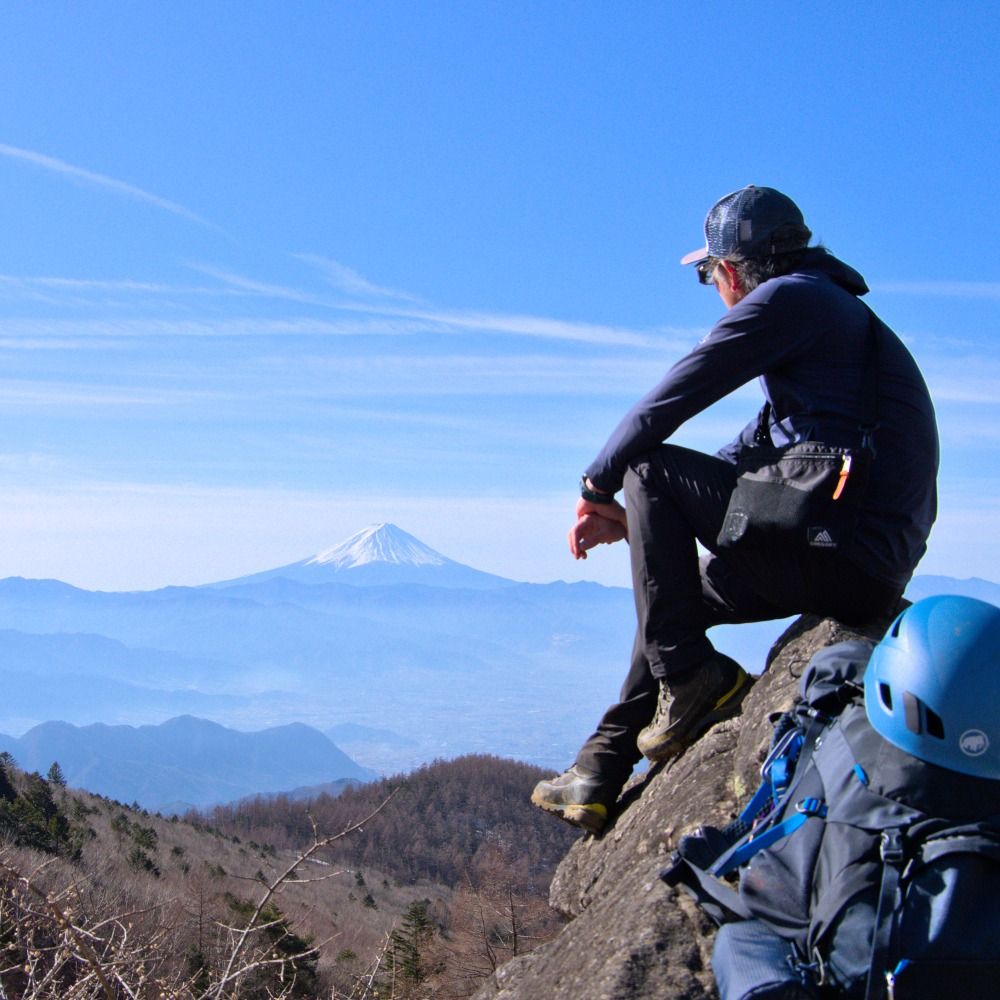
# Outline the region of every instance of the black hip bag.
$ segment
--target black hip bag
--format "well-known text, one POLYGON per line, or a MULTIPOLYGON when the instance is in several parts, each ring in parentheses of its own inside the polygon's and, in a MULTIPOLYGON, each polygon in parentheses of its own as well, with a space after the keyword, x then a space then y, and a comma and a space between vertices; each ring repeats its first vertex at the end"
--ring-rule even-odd
POLYGON ((872 438, 877 418, 878 320, 869 309, 869 351, 862 384, 863 418, 859 426, 859 446, 840 447, 809 440, 777 448, 772 444, 768 427, 772 407, 768 401, 759 413, 754 446, 745 450, 738 461, 739 474, 716 542, 720 549, 736 552, 779 547, 787 551, 812 552, 819 550, 843 552, 851 541, 868 484, 875 453, 872 438))

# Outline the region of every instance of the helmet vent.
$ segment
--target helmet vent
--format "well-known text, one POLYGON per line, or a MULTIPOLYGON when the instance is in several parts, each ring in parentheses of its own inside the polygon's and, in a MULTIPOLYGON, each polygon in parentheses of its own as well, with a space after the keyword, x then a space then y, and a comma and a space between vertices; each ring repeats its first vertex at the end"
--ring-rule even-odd
POLYGON ((918 735, 924 733, 932 737, 943 740, 946 736, 943 721, 940 716, 909 691, 903 693, 904 720, 907 729, 918 735))
POLYGON ((892 694, 890 685, 886 683, 880 683, 878 686, 879 696, 883 706, 887 712, 892 713, 892 694))
POLYGON ((925 716, 925 722, 927 734, 942 740, 945 738, 944 726, 941 717, 936 713, 926 706, 924 706, 925 716))

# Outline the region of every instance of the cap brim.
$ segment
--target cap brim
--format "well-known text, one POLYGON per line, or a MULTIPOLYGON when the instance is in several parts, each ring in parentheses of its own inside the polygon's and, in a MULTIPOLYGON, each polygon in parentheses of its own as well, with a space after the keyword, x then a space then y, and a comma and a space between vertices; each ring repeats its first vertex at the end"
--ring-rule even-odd
POLYGON ((710 257, 707 245, 696 250, 692 251, 681 258, 680 263, 684 265, 696 264, 710 257))

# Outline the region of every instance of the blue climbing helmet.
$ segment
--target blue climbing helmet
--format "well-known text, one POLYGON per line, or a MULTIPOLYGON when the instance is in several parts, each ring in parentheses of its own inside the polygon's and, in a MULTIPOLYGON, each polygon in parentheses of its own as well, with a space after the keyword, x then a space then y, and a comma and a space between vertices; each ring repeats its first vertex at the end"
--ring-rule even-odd
POLYGON ((943 594, 918 601, 900 614, 874 650, 865 673, 865 711, 872 726, 889 742, 922 760, 969 775, 1000 780, 1000 608, 980 600, 943 594))

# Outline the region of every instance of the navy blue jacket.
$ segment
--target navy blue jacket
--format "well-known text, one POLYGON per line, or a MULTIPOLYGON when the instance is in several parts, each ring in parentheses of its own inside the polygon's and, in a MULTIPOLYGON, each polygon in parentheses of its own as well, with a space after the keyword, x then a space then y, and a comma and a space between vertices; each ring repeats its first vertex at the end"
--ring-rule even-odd
MULTIPOLYGON (((758 376, 765 396, 772 406, 770 436, 776 445, 808 440, 846 446, 859 444, 859 424, 863 421, 862 374, 869 357, 869 311, 858 298, 869 290, 859 273, 820 247, 808 250, 795 273, 767 280, 735 305, 690 353, 675 364, 657 386, 627 413, 586 473, 598 490, 618 492, 630 462, 666 441, 684 421, 758 376)), ((927 537, 936 515, 937 434, 934 412, 927 387, 910 353, 892 331, 880 320, 876 455, 852 557, 871 577, 903 586, 925 550, 927 537)), ((718 456, 733 463, 753 439, 756 418, 718 456)))

